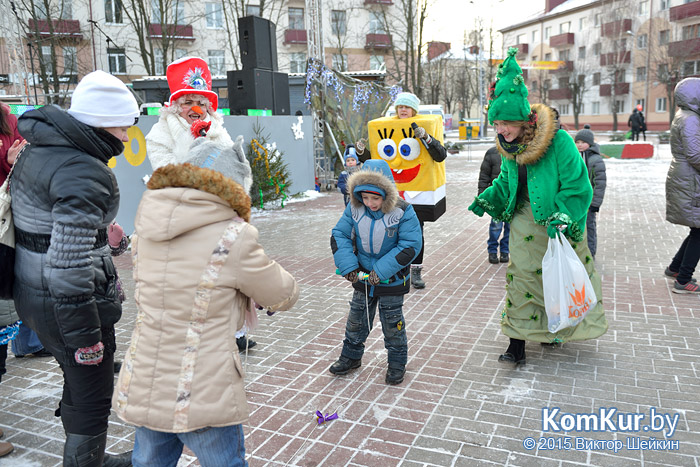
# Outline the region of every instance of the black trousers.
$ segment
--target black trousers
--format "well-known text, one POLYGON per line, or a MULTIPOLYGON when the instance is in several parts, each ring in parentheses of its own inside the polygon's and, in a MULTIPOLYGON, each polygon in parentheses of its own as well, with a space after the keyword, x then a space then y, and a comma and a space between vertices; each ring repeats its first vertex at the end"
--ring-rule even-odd
POLYGON ((420 226, 421 230, 421 234, 422 244, 421 249, 418 255, 412 262, 412 264, 417 265, 422 265, 423 261, 424 251, 425 247, 424 243, 424 223, 423 221, 419 219, 420 226))
POLYGON ((679 283, 684 284, 688 283, 691 279, 700 258, 700 228, 690 228, 690 233, 684 240, 681 246, 673 259, 669 268, 673 271, 679 271, 677 279, 679 283))
POLYGON ((90 365, 74 366, 62 365, 64 379, 63 394, 59 409, 56 411, 56 415, 60 415, 65 431, 69 433, 94 436, 106 432, 107 430, 114 384, 114 353, 105 351, 103 361, 98 365, 90 365))
POLYGON ((6 374, 6 361, 7 357, 8 347, 9 344, 3 344, 5 345, 0 345, 0 382, 2 379, 2 375, 6 374))

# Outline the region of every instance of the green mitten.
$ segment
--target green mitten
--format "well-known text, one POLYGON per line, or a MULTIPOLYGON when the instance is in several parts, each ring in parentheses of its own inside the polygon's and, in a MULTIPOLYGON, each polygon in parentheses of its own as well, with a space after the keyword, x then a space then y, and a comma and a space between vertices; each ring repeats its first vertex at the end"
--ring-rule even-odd
POLYGON ((547 228, 547 233, 550 238, 555 238, 558 231, 563 235, 567 227, 567 226, 563 221, 557 220, 552 220, 547 228), (561 229, 557 228, 561 225, 561 229))
POLYGON ((485 210, 479 205, 476 199, 475 200, 468 208, 469 211, 471 211, 478 216, 481 217, 485 214, 485 210))

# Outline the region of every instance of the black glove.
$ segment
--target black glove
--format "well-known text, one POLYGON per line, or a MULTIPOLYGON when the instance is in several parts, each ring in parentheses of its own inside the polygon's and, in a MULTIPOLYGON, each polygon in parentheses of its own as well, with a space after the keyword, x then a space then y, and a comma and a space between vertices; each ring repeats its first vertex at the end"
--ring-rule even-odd
POLYGON ((349 273, 344 276, 346 279, 352 283, 356 283, 358 280, 358 274, 357 270, 356 270, 349 273))
POLYGON ((595 213, 599 212, 599 207, 590 206, 589 209, 590 212, 594 212, 595 213))
POLYGON ((380 282, 380 280, 377 274, 374 270, 372 270, 369 275, 368 280, 369 283, 374 286, 378 285, 380 282))

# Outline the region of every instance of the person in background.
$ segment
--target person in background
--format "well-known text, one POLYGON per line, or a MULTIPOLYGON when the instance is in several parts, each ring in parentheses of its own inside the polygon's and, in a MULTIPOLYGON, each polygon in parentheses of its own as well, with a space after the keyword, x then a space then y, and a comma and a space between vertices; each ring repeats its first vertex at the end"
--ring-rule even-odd
POLYGON ((510 259, 506 275, 506 301, 501 316, 501 330, 509 339, 509 346, 497 360, 518 365, 526 363, 525 342, 529 340, 546 345, 557 345, 564 342, 597 338, 607 331, 608 325, 603 309, 601 281, 585 241, 585 223, 592 196, 592 190, 585 165, 571 136, 560 128, 554 110, 542 104, 530 105, 521 69, 515 58, 518 48, 508 49, 507 57, 499 67, 496 82, 491 85, 488 112, 489 121, 497 131, 496 146, 503 157, 501 172, 492 185, 479 195, 468 209, 481 217, 484 213, 511 223, 510 240, 510 259), (598 300, 589 307, 586 317, 577 325, 550 334, 545 309, 542 276, 542 263, 550 238, 556 238, 559 231, 563 240, 570 242, 589 275, 598 300))
MULTIPOLYGON (((424 236, 424 224, 428 221, 421 209, 416 209, 416 213, 418 217, 421 229, 421 235, 423 240, 421 250, 414 260, 410 271, 411 281, 411 285, 417 289, 421 289, 425 288, 425 282, 422 277, 425 247, 424 236)), ((396 112, 396 118, 401 119, 405 119, 415 117, 418 113, 420 105, 420 100, 416 95, 408 92, 402 92, 397 95, 394 104, 396 112)), ((427 146, 428 153, 433 160, 437 162, 443 162, 447 157, 447 153, 441 142, 429 135, 423 127, 419 126, 415 129, 414 137, 424 142, 427 146)), ((371 152, 366 147, 364 142, 360 139, 355 146, 360 162, 364 162, 371 157, 371 152)))
MULTIPOLYGON (((487 243, 488 259, 491 264, 506 263, 509 261, 509 245, 510 223, 497 220, 492 218, 490 222, 489 231, 489 237, 487 243), (499 244, 499 238, 503 232, 503 235, 499 244), (500 244, 500 259, 498 254, 500 244)), ((501 156, 496 146, 488 149, 481 164, 478 186, 478 194, 480 194, 493 183, 500 173, 501 161, 501 156)))
POLYGON ((343 375, 360 367, 366 340, 372 327, 376 310, 378 308, 388 356, 388 367, 385 378, 387 384, 400 384, 404 379, 408 352, 406 326, 403 314, 404 296, 411 288, 402 278, 406 276, 412 260, 421 248, 421 233, 418 219, 412 206, 400 198, 388 163, 380 159, 372 159, 365 162, 362 169, 351 176, 348 181, 348 192, 352 194, 352 198, 332 232, 331 245, 334 261, 339 273, 353 284, 354 291, 350 306, 341 356, 329 369, 332 374, 343 375), (360 281, 360 274, 367 274, 367 278, 360 281))
MULTIPOLYGON (((191 156, 191 150, 197 139, 203 138, 222 147, 232 147, 234 143, 223 125, 223 117, 216 111, 218 107, 218 96, 212 89, 211 73, 206 62, 198 57, 185 57, 168 64, 166 75, 171 94, 168 105, 161 109, 159 119, 146 136, 147 154, 153 170, 169 164, 185 163, 191 156)), ((258 345, 255 341, 247 338, 247 329, 239 329, 236 334, 236 343, 241 352, 258 345)), ((235 142, 236 146, 242 146, 243 139, 240 135, 235 142)))
POLYGON ((349 176, 360 169, 359 163, 355 148, 354 146, 348 145, 344 152, 345 170, 340 173, 337 184, 339 191, 343 194, 345 207, 347 206, 350 200, 350 196, 347 190, 347 181, 349 176))
POLYGON ((255 313, 254 302, 272 312, 290 310, 299 297, 299 289, 293 276, 266 255, 258 239, 258 231, 250 224, 251 202, 248 192, 252 183, 250 167, 242 151, 234 151, 232 146, 221 147, 202 138, 193 147, 187 163, 166 165, 155 170, 137 210, 132 246, 138 316, 114 395, 115 411, 121 419, 137 427, 132 461, 135 467, 176 466, 185 444, 194 452, 202 466, 246 466, 243 425, 249 417, 239 352, 232 352, 232 335, 255 313))
POLYGON ((590 182, 593 189, 593 195, 591 204, 588 210, 586 223, 587 235, 587 241, 592 257, 595 258, 597 250, 597 216, 604 198, 607 181, 605 164, 600 153, 599 145, 594 140, 594 135, 592 131, 588 129, 583 129, 576 134, 574 139, 577 147, 586 164, 590 182))
POLYGON ((690 231, 665 271, 666 276, 674 279, 672 291, 676 293, 700 293, 700 288, 692 277, 700 258, 700 206, 698 202, 700 198, 700 142, 700 78, 685 78, 677 84, 674 91, 675 101, 678 107, 671 125, 670 140, 672 159, 666 181, 666 220, 671 223, 688 227, 690 231))
POLYGON ((107 164, 110 159, 123 153, 128 129, 136 123, 139 111, 135 98, 121 80, 105 72, 95 71, 84 76, 73 92, 70 109, 66 111, 51 105, 24 113, 19 119, 18 128, 30 145, 16 162, 11 183, 12 209, 16 242, 14 301, 19 317, 36 332, 44 346, 58 361, 64 377, 63 392, 58 411, 66 434, 63 450, 63 466, 68 467, 129 466, 131 454, 119 456, 105 455, 114 378, 115 325, 121 317, 122 309, 116 291, 116 277, 108 243, 107 229, 116 216, 120 199, 116 178, 107 164))
POLYGON ((632 135, 632 141, 639 141, 639 132, 644 132, 644 141, 645 139, 646 123, 642 111, 642 107, 640 103, 633 111, 628 120, 628 126, 631 127, 632 135))

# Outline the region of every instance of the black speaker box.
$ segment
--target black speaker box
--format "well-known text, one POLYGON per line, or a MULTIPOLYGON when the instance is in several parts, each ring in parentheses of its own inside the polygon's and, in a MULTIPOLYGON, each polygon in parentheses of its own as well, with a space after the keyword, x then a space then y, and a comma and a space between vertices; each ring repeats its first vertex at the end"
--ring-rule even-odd
MULTIPOLYGON (((266 109, 273 110, 274 105, 273 88, 273 72, 269 70, 253 69, 227 71, 227 78, 229 105, 232 114, 239 115, 247 115, 247 109, 266 109)), ((289 108, 289 99, 287 98, 286 108, 289 108)))
POLYGON ((257 16, 246 16, 238 19, 239 39, 239 45, 243 69, 261 69, 274 71, 278 70, 276 39, 276 28, 275 24, 268 20, 257 16))
POLYGON ((274 106, 273 115, 290 115, 290 104, 289 81, 287 73, 275 72, 273 75, 273 94, 274 106))

